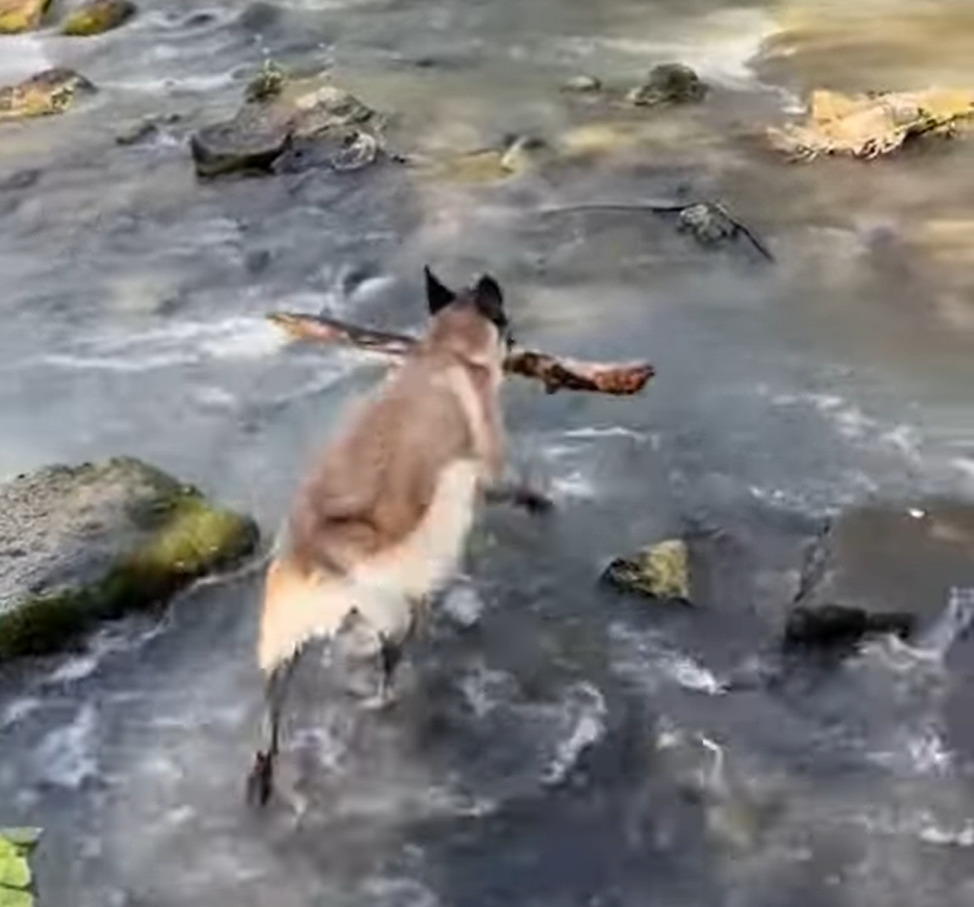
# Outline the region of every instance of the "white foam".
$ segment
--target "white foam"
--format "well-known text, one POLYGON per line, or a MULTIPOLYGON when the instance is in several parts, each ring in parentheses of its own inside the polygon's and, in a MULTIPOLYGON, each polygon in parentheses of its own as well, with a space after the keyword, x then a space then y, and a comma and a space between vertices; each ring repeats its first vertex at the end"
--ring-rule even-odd
POLYGON ((7 707, 0 718, 0 729, 5 729, 17 723, 41 707, 42 701, 35 697, 24 697, 12 701, 7 707))
POLYGON ((683 23, 668 35, 665 23, 650 39, 628 37, 578 40, 588 46, 594 43, 610 49, 645 57, 657 62, 679 60, 692 68, 707 80, 738 88, 754 87, 756 79, 749 65, 757 56, 764 41, 778 30, 771 17, 758 9, 732 9, 717 11, 705 17, 695 17, 683 23))
POLYGON ((69 725, 50 732, 41 742, 35 751, 32 762, 36 768, 39 780, 56 786, 76 790, 87 780, 97 775, 97 764, 94 752, 97 729, 97 713, 93 705, 87 704, 80 709, 75 718, 69 725))
POLYGON ((570 717, 569 733, 559 741, 553 758, 542 773, 542 784, 556 785, 563 782, 584 752, 604 737, 606 730, 606 718, 608 711, 603 695, 597 688, 587 682, 580 682, 569 689, 568 693, 570 717))
POLYGON ((129 332, 114 330, 104 331, 79 341, 76 351, 48 354, 39 358, 43 364, 67 369, 121 372, 140 372, 215 360, 240 360, 266 358, 279 351, 286 341, 281 331, 262 318, 239 316, 211 322, 193 321, 174 322, 161 327, 129 332))

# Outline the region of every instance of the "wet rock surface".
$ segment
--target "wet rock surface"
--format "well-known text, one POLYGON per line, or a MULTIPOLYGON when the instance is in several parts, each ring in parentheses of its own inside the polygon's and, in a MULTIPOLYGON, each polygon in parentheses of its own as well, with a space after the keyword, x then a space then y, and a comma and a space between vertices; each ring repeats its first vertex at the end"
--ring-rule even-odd
POLYGON ((123 25, 137 13, 137 6, 130 0, 90 0, 69 12, 61 27, 62 34, 67 36, 82 37, 97 35, 118 28, 123 25))
POLYGON ((40 73, 18 84, 0 86, 0 121, 57 114, 65 112, 80 96, 94 94, 95 86, 82 75, 68 68, 53 68, 40 73))
POLYGON ((75 467, 54 466, 0 485, 0 659, 47 652, 70 645, 78 635, 98 622, 159 603, 202 575, 238 561, 256 546, 257 527, 245 517, 209 505, 196 490, 139 461, 122 458, 75 467))

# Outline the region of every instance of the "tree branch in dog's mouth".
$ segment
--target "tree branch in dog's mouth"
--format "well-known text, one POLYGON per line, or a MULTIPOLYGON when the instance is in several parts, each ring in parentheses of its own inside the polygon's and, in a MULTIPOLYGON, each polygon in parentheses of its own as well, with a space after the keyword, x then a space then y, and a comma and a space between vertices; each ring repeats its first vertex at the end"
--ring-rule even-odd
MULTIPOLYGON (((563 358, 534 350, 514 348, 506 357, 504 367, 506 372, 541 381, 549 394, 562 390, 588 391, 623 396, 639 393, 655 374, 653 366, 645 362, 619 363, 602 363, 563 358)), ((267 318, 297 340, 327 343, 345 342, 357 347, 389 355, 405 355, 417 341, 411 336, 358 326, 328 316, 286 312, 271 312, 267 318)))

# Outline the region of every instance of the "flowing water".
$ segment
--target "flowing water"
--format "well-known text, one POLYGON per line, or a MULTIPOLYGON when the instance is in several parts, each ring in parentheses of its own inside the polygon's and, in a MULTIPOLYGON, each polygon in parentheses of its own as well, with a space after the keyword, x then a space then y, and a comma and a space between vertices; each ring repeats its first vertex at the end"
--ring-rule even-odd
POLYGON ((35 823, 48 829, 36 861, 43 905, 545 905, 960 907, 974 903, 974 732, 964 704, 974 691, 971 638, 932 628, 933 654, 879 641, 829 675, 776 686, 731 683, 774 639, 805 540, 826 514, 869 497, 974 496, 974 141, 924 143, 891 160, 787 165, 761 147, 760 128, 780 121, 813 86, 852 90, 974 84, 974 21, 967 0, 730 3, 719 0, 296 0, 290 4, 145 0, 131 25, 98 39, 0 38, 0 83, 57 63, 81 69, 102 91, 66 116, 0 128, 0 474, 127 452, 153 461, 256 516, 272 537, 303 465, 331 429, 341 403, 374 381, 382 367, 364 353, 286 347, 262 317, 270 308, 325 309, 364 322, 418 330, 422 322, 421 265, 429 260, 452 282, 489 269, 505 285, 518 336, 536 346, 593 358, 650 358, 660 375, 638 399, 545 394, 513 381, 505 397, 516 461, 552 488, 560 509, 544 524, 516 514, 487 514, 473 541, 469 583, 407 660, 399 706, 386 716, 361 715, 310 677, 303 697, 318 700, 291 737, 285 799, 257 817, 241 801, 261 693, 252 661, 256 572, 192 589, 161 624, 139 619, 109 627, 77 654, 9 668, 0 680, 0 824, 35 823), (484 186, 447 181, 407 167, 197 183, 184 142, 188 130, 232 112, 247 78, 268 55, 297 70, 332 66, 338 82, 396 119, 398 136, 417 156, 468 152, 525 132, 587 152, 568 163, 484 186), (605 593, 594 580, 612 553, 692 528, 713 556, 703 608, 661 613, 605 593), (650 213, 538 215, 549 206, 673 197, 679 193, 720 199, 767 240, 778 261, 771 267, 741 246, 706 251, 650 213), (557 90, 580 71, 623 86, 670 58, 693 64, 714 87, 706 105, 660 113, 593 112, 557 90), (122 147, 113 140, 146 116, 181 115, 150 142, 122 147))

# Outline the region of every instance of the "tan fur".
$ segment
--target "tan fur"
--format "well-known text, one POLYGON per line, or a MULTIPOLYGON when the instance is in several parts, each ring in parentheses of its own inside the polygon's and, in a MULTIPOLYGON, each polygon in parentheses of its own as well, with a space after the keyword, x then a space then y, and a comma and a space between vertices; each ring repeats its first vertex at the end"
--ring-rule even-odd
POLYGON ((258 651, 259 666, 268 672, 292 655, 302 643, 312 637, 333 635, 352 612, 357 611, 381 638, 398 644, 410 633, 416 603, 446 582, 457 568, 473 519, 476 502, 485 485, 500 477, 505 449, 498 392, 502 377, 502 354, 497 329, 463 299, 436 315, 427 334, 407 360, 352 417, 335 442, 328 447, 300 491, 290 520, 287 544, 268 569, 258 651))

